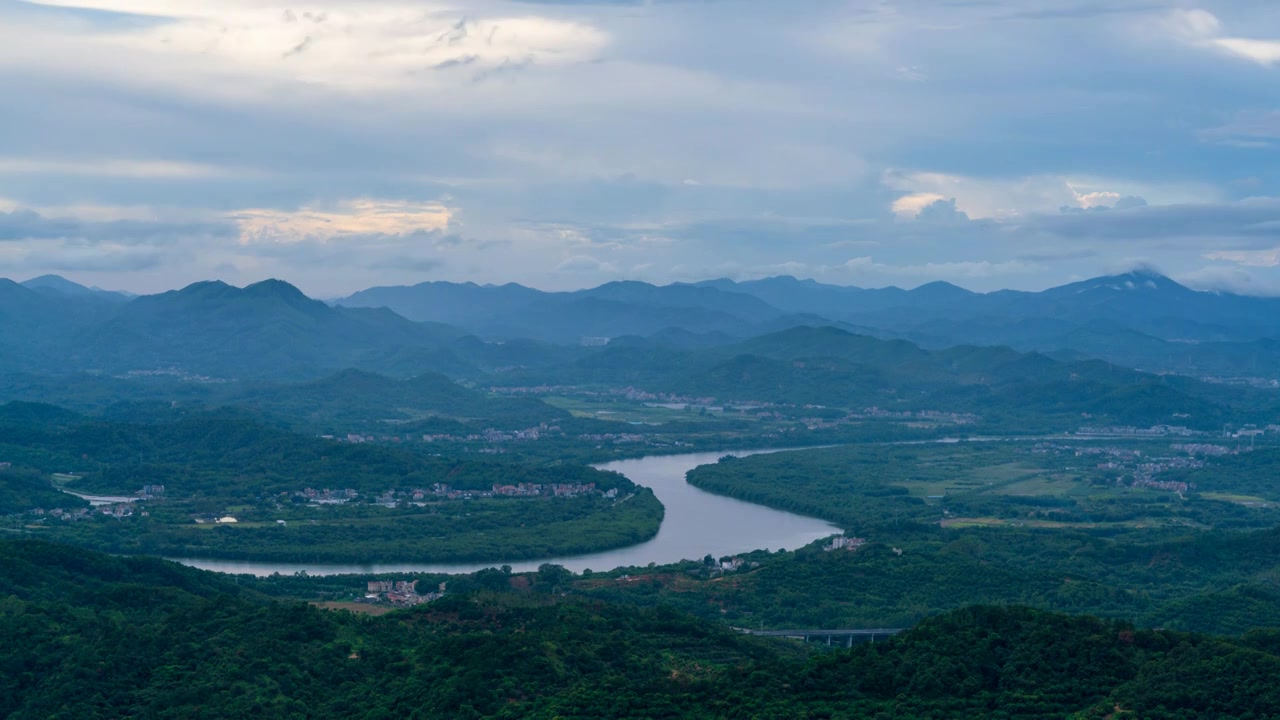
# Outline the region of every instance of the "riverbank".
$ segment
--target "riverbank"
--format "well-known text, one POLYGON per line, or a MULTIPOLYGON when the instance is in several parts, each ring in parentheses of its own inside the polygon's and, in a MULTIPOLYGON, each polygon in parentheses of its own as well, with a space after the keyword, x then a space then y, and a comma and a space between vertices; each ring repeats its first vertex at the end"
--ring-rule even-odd
MULTIPOLYGON (((690 486, 685 481, 686 472, 700 465, 714 463, 727 454, 742 456, 779 452, 785 449, 758 449, 742 451, 722 451, 655 456, 611 462, 596 466, 600 470, 620 472, 634 483, 651 489, 666 510, 657 534, 647 541, 604 552, 556 555, 508 563, 516 572, 533 571, 546 562, 561 565, 575 572, 667 564, 711 555, 716 558, 762 549, 793 549, 841 531, 824 521, 710 493, 690 486)), ((486 562, 427 563, 309 563, 265 562, 173 557, 175 561, 197 568, 227 573, 260 575, 305 573, 312 575, 403 573, 469 573, 503 564, 501 560, 486 562)))

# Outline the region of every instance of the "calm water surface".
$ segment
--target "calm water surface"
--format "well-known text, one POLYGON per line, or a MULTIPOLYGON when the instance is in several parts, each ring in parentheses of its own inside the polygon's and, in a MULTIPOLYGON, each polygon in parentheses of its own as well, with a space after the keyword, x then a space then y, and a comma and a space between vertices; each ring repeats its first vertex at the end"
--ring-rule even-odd
MULTIPOLYGON (((535 570, 543 563, 557 563, 577 573, 585 569, 602 570, 653 563, 664 564, 705 557, 708 553, 717 558, 758 549, 793 549, 841 531, 827 522, 705 492, 685 483, 685 473, 699 465, 713 463, 726 454, 743 456, 777 451, 760 450, 756 451, 713 452, 651 457, 618 461, 597 466, 602 469, 620 472, 639 485, 650 487, 665 507, 665 518, 657 535, 646 543, 594 554, 508 563, 518 572, 535 570)), ((503 563, 434 564, 424 563, 386 564, 355 564, 275 563, 173 558, 178 562, 199 568, 223 572, 262 575, 304 572, 314 575, 397 572, 468 573, 503 563)))

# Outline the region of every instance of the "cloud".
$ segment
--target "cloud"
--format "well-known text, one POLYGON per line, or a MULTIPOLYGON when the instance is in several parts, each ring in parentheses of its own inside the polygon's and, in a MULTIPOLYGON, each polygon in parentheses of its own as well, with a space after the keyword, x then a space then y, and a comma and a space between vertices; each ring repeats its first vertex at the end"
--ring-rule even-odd
POLYGON ((1219 260, 1226 260, 1242 265, 1253 267, 1273 267, 1280 266, 1280 245, 1269 249, 1242 251, 1221 251, 1205 254, 1206 259, 1219 260))
POLYGON ((1280 278, 1271 278, 1260 277, 1238 266, 1228 265, 1212 265, 1174 274, 1173 279, 1187 286, 1199 289, 1249 295, 1280 295, 1280 278))
POLYGON ((264 209, 241 210, 234 214, 244 243, 320 241, 343 237, 378 235, 388 236, 409 234, 422 231, 442 231, 449 227, 453 212, 439 202, 382 201, 369 199, 348 200, 327 208, 309 207, 291 211, 264 209))
POLYGON ((1265 253, 1276 245, 1272 212, 1246 196, 1280 197, 1273 147, 1280 144, 1270 45, 1280 34, 1280 19, 1263 0, 1217 0, 1210 5, 1132 0, 1011 0, 881 3, 574 2, 313 0, 287 6, 265 0, 51 0, 33 4, 0 1, 0 96, 11 100, 0 114, 2 208, 38 216, 0 218, 1 245, 15 262, 41 250, 81 258, 130 246, 136 268, 94 282, 132 288, 162 287, 233 269, 238 282, 280 275, 326 295, 431 277, 570 287, 631 275, 659 282, 718 274, 788 272, 847 282, 850 255, 873 258, 863 270, 880 283, 953 277, 981 287, 1050 285, 1136 257, 1155 258, 1172 273, 1233 266, 1260 278, 1269 268, 1204 257, 1213 253, 1265 253))
POLYGON ((1199 136, 1202 140, 1248 148, 1273 148, 1277 146, 1276 140, 1280 140, 1280 110, 1264 111, 1249 110, 1238 113, 1232 120, 1224 125, 1202 131, 1199 136))
POLYGON ((218 178, 242 175, 250 171, 229 169, 207 164, 161 160, 84 158, 71 159, 0 157, 0 174, 22 176, 86 176, 90 177, 179 180, 192 180, 218 178))
POLYGON ((156 249, 106 244, 90 246, 78 246, 65 243, 53 246, 47 246, 24 253, 15 261, 11 260, 2 264, 10 272, 20 272, 25 269, 43 272, 137 272, 159 268, 164 263, 164 254, 156 249))
MULTIPOLYGON (((946 198, 939 194, 930 192, 914 193, 903 196, 894 201, 891 207, 892 211, 898 215, 916 217, 926 208, 938 202, 945 202, 946 198)), ((954 208, 954 198, 951 203, 954 208)))
POLYGON ((945 198, 952 202, 956 210, 974 219, 1010 220, 1031 214, 1054 212, 1064 208, 1087 210, 1098 208, 1131 208, 1147 203, 1146 197, 1159 198, 1162 203, 1201 201, 1215 197, 1217 190, 1189 183, 1139 182, 1117 178, 1098 178, 1039 175, 1015 177, 974 177, 935 172, 890 170, 882 178, 883 185, 893 190, 910 192, 894 202, 890 208, 897 214, 918 213, 926 207, 945 198))
POLYGON ((1171 12, 1165 21, 1174 36, 1194 46, 1212 49, 1227 55, 1251 61, 1267 67, 1280 62, 1280 40, 1244 38, 1224 35, 1222 22, 1214 14, 1202 9, 1179 9, 1171 12))
POLYGON ((556 266, 555 272, 579 274, 609 274, 616 273, 617 269, 611 264, 590 256, 582 255, 576 255, 566 259, 556 266))
POLYGON ((1159 241, 1192 240, 1204 249, 1206 241, 1221 245, 1243 245, 1271 244, 1280 225, 1280 199, 1257 198, 1232 203, 1153 206, 1137 206, 1105 213, 1089 213, 1038 216, 1028 223, 1027 229, 1064 238, 1104 240, 1108 242, 1125 241, 1136 243, 1159 241))
POLYGON ((84 220, 73 217, 48 217, 29 209, 16 209, 8 213, 0 212, 0 241, 63 240, 73 240, 89 242, 111 242, 123 245, 162 244, 190 238, 233 238, 236 230, 228 223, 216 221, 117 220, 103 221, 84 220))
POLYGON ((916 215, 917 221, 929 223, 940 223, 967 222, 970 218, 965 214, 957 209, 955 198, 947 200, 939 199, 923 208, 916 215))
POLYGON ((887 276, 904 276, 934 278, 958 278, 969 279, 1026 274, 1037 270, 1041 267, 1035 263, 1018 260, 995 262, 984 260, 929 263, 914 265, 895 265, 878 263, 870 256, 851 258, 843 264, 842 268, 856 276, 878 275, 887 276))
POLYGON ((289 80, 359 92, 383 91, 431 83, 431 76, 422 72, 460 57, 473 57, 476 68, 489 71, 516 63, 558 65, 589 60, 610 42, 606 33, 584 23, 541 16, 484 14, 463 16, 446 4, 375 1, 358 3, 327 3, 324 11, 299 14, 263 3, 190 0, 180 3, 158 3, 146 0, 46 0, 41 4, 154 17, 158 22, 114 28, 108 32, 86 27, 74 35, 88 52, 99 49, 131 54, 139 59, 160 58, 194 68, 216 67, 255 80, 289 80))

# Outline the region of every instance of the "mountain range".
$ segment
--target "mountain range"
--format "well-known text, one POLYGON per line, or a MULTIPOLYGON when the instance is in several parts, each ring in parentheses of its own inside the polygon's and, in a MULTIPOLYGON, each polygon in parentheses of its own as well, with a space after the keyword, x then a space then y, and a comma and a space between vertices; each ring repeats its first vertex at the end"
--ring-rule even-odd
POLYGON ((905 339, 933 349, 961 344, 998 345, 1074 358, 1093 357, 1132 367, 1204 375, 1270 375, 1280 366, 1280 299, 1193 290, 1154 272, 1136 271, 1063 285, 1040 292, 1002 291, 980 294, 940 281, 909 290, 893 287, 877 289, 837 286, 783 276, 743 282, 725 279, 661 286, 635 282, 617 282, 575 292, 544 292, 516 285, 493 286, 432 282, 406 287, 373 288, 336 301, 340 307, 386 307, 411 319, 456 325, 480 336, 498 338, 518 336, 563 343, 586 337, 668 334, 679 344, 720 344, 800 325, 828 325, 875 337, 905 339))
POLYGON ((546 292, 517 285, 432 282, 411 286, 372 288, 329 303, 311 299, 290 284, 274 279, 239 288, 215 280, 164 293, 133 298, 48 276, 20 283, 0 279, 0 330, 11 342, 0 345, 0 372, 102 372, 110 374, 175 369, 189 374, 244 378, 318 378, 350 367, 407 378, 428 369, 457 377, 558 367, 590 355, 583 349, 610 343, 614 353, 640 352, 633 338, 645 338, 649 354, 731 347, 746 340, 799 327, 831 327, 866 337, 905 340, 926 349, 941 350, 959 345, 1002 346, 1068 361, 1092 358, 1155 372, 1273 378, 1280 367, 1280 299, 1194 291, 1156 273, 1137 271, 1034 292, 1004 291, 978 294, 946 283, 931 283, 911 290, 844 287, 786 277, 740 282, 725 279, 661 286, 627 280, 572 292, 546 292))

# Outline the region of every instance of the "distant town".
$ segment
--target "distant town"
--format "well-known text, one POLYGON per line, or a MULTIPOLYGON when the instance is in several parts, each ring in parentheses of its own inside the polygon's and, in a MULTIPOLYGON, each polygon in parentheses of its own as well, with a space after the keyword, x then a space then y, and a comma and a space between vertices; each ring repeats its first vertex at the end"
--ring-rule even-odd
POLYGON ((440 582, 436 591, 421 593, 417 591, 418 580, 410 581, 390 581, 372 580, 367 582, 367 593, 362 597, 358 598, 356 602, 376 604, 388 604, 398 607, 409 607, 439 599, 446 594, 447 582, 440 582))

